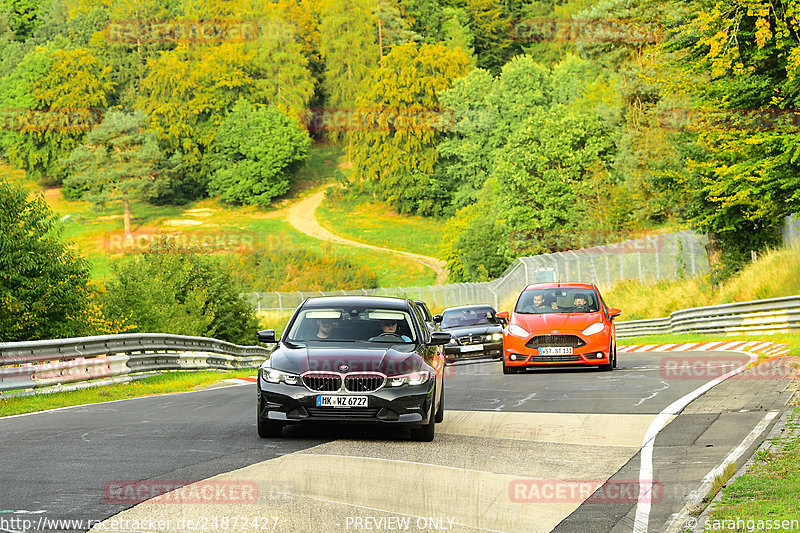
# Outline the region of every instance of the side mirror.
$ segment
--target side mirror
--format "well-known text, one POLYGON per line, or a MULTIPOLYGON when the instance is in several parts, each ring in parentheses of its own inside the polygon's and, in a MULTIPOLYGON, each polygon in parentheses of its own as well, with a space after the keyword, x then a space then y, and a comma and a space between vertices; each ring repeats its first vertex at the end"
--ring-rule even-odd
POLYGON ((499 319, 501 324, 504 325, 504 326, 508 324, 509 320, 509 313, 506 311, 500 311, 502 312, 498 312, 495 316, 499 319))
POLYGON ((444 317, 440 314, 437 314, 433 316, 433 322, 439 324, 442 322, 443 318, 444 317))
POLYGON ((620 309, 616 308, 610 308, 609 311, 609 319, 612 320, 618 316, 621 315, 622 311, 620 309))
POLYGON ((451 334, 446 332, 433 331, 435 332, 431 332, 431 337, 430 344, 435 346, 444 345, 449 343, 451 339, 451 334))
POLYGON ((277 343, 275 331, 272 329, 267 330, 262 330, 257 333, 257 338, 259 342, 266 343, 277 343))

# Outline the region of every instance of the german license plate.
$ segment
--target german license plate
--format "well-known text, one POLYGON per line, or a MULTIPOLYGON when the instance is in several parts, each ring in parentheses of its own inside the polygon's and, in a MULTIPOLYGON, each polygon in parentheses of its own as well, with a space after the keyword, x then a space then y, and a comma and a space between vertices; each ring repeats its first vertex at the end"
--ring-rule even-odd
POLYGON ((478 344, 474 345, 462 346, 460 348, 460 352, 463 353, 482 351, 484 348, 483 344, 478 344))
POLYGON ((316 397, 316 407, 323 407, 345 408, 352 407, 368 407, 368 396, 343 396, 339 395, 335 396, 323 396, 321 395, 316 397))
POLYGON ((544 348, 539 348, 539 355, 573 355, 573 348, 569 347, 548 347, 544 348))

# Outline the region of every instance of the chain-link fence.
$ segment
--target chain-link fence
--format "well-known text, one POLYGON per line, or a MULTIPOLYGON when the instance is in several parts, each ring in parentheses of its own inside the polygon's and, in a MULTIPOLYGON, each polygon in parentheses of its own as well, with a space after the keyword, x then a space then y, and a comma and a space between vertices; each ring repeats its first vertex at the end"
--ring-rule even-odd
POLYGON ((785 217, 785 223, 783 229, 783 242, 785 247, 800 246, 800 213, 785 217))
POLYGON ((625 279, 635 279, 643 282, 683 277, 708 272, 709 268, 705 246, 706 237, 689 231, 660 235, 578 250, 518 258, 497 280, 480 283, 461 283, 432 286, 308 292, 282 292, 248 293, 248 297, 259 312, 293 310, 306 298, 312 296, 359 295, 395 296, 426 301, 434 309, 466 304, 489 303, 499 309, 503 305, 509 305, 523 287, 532 283, 555 281, 576 281, 594 283, 602 289, 610 288, 616 282, 625 279))

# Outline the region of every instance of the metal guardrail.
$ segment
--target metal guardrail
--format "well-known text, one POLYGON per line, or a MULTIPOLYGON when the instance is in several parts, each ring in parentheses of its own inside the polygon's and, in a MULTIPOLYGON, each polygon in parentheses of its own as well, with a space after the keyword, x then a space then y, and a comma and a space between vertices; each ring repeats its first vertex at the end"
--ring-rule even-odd
POLYGON ((38 389, 94 380, 100 380, 133 374, 161 370, 233 369, 258 367, 270 352, 268 348, 257 346, 241 346, 211 338, 145 333, 100 336, 23 342, 0 343, 0 392, 21 389, 38 389))
POLYGON ((800 295, 794 296, 685 309, 673 312, 669 317, 661 318, 618 322, 616 326, 617 336, 621 338, 667 333, 722 333, 726 335, 753 334, 768 332, 782 333, 800 329, 800 295))

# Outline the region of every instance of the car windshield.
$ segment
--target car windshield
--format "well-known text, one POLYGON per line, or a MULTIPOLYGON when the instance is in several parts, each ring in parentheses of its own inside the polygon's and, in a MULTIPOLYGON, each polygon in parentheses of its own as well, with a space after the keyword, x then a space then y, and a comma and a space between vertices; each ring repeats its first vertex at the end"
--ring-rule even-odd
POLYGON ((410 344, 416 342, 416 333, 409 314, 401 310, 374 308, 355 308, 351 309, 335 308, 314 308, 302 310, 294 321, 286 339, 292 342, 360 342, 369 343, 410 344))
POLYGON ((467 309, 447 310, 443 313, 441 328, 450 328, 462 326, 468 326, 484 324, 492 324, 497 323, 495 316, 494 308, 471 308, 467 309))
POLYGON ((594 290, 575 288, 556 288, 552 289, 536 289, 523 292, 518 301, 514 313, 529 314, 578 313, 593 313, 599 311, 599 300, 594 290))

